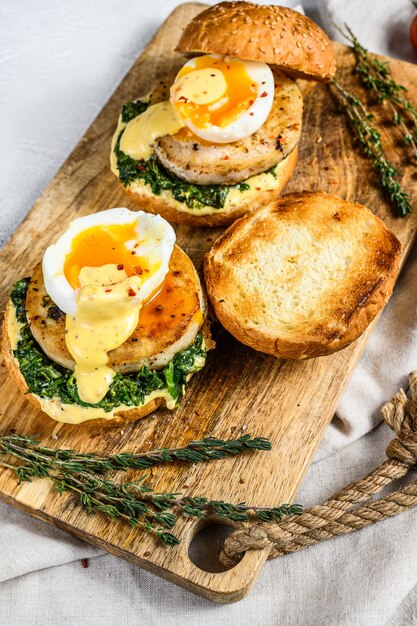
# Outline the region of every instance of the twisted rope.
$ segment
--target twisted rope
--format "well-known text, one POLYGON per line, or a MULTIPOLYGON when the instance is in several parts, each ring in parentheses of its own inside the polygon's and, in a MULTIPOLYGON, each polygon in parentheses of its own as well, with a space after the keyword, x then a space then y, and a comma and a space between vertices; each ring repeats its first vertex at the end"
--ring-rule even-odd
POLYGON ((389 484, 407 475, 409 471, 417 465, 417 371, 409 373, 409 399, 402 388, 382 408, 381 412, 384 420, 397 436, 386 449, 387 460, 363 478, 350 484, 335 494, 321 505, 313 506, 298 516, 289 516, 278 522, 259 522, 249 527, 240 528, 226 539, 223 551, 220 556, 223 563, 229 567, 235 565, 246 550, 270 548, 269 559, 299 550, 339 535, 344 535, 396 515, 417 504, 417 482, 392 493, 383 498, 370 501, 371 496, 380 492, 389 484), (362 503, 366 503, 361 506, 355 506, 362 503))

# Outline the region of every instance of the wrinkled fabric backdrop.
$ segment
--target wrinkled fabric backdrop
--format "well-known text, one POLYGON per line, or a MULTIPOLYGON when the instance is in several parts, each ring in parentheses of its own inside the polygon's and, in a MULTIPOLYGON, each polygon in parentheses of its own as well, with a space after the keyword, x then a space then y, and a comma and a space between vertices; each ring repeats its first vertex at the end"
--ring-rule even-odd
MULTIPOLYGON (((216 606, 8 507, 0 504, 0 625, 7 626, 24 624, 63 625, 152 624, 215 625, 226 623, 316 626, 325 625, 417 625, 417 511, 412 511, 361 532, 267 563, 251 595, 236 605, 216 606), (78 559, 89 557, 89 569, 83 569, 78 559)), ((177 0, 103 0, 97 3, 92 0, 36 0, 3 0, 0 5, 0 120, 3 158, 0 173, 0 244, 4 243, 25 215, 160 24, 177 4, 177 0)), ((357 479, 383 460, 385 447, 393 434, 379 422, 379 407, 406 379, 407 372, 417 367, 417 255, 414 251, 341 401, 337 416, 327 432, 297 498, 305 507, 321 501, 350 481, 357 479)), ((310 0, 304 3, 305 12, 325 27, 330 36, 339 39, 332 23, 348 22, 361 41, 371 50, 417 62, 408 40, 408 28, 414 9, 408 0, 310 0)))

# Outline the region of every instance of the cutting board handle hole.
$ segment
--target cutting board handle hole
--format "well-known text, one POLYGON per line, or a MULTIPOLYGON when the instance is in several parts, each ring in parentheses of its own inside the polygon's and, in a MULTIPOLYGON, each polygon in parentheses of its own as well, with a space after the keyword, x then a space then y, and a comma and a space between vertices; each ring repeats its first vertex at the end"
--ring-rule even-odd
POLYGON ((219 559, 219 555, 223 547, 225 539, 235 530, 235 527, 224 522, 218 522, 214 520, 207 521, 199 519, 199 523, 194 528, 194 535, 189 543, 188 554, 191 561, 200 569, 206 572, 214 573, 218 573, 226 571, 231 568, 225 567, 219 559))

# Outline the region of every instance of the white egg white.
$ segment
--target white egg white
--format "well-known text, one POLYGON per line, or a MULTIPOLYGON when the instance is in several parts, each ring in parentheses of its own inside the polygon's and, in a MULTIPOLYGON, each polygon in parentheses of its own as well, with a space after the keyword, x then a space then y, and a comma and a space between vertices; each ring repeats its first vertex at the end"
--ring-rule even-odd
MULTIPOLYGON (((195 126, 190 119, 181 116, 181 121, 197 136, 207 141, 215 143, 231 143, 245 138, 256 132, 265 122, 268 117, 272 107, 274 96, 274 77, 269 65, 260 62, 248 61, 231 57, 225 57, 226 60, 237 61, 244 64, 247 73, 256 85, 257 93, 252 106, 232 122, 224 126, 208 125, 202 128, 195 126)), ((175 86, 178 79, 178 74, 171 89, 170 99, 175 108, 175 86)), ((186 63, 184 67, 196 68, 196 57, 186 63)), ((213 111, 223 105, 224 98, 210 106, 213 111)), ((209 54, 214 59, 221 59, 221 55, 209 54)))
POLYGON ((64 312, 75 316, 77 308, 76 296, 77 292, 70 284, 64 275, 64 266, 67 255, 71 252, 73 239, 84 230, 101 225, 118 225, 134 223, 138 238, 125 243, 127 250, 135 248, 136 256, 147 258, 150 266, 156 267, 155 271, 142 275, 143 283, 136 297, 132 299, 132 306, 136 306, 150 297, 163 281, 168 271, 169 262, 176 238, 174 230, 168 222, 160 216, 146 213, 142 211, 131 211, 126 208, 115 208, 78 218, 70 223, 69 227, 59 239, 45 251, 42 264, 45 288, 54 303, 64 312))

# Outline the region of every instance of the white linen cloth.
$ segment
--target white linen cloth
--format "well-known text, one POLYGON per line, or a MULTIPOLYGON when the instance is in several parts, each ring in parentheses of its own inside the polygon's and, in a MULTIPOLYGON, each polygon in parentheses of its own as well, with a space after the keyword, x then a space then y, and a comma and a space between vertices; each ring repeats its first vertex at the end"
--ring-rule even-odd
MULTIPOLYGON (((237 604, 219 607, 178 588, 6 506, 0 506, 0 625, 41 624, 45 625, 168 624, 192 625, 203 622, 210 626, 225 623, 317 626, 326 625, 417 625, 417 512, 412 510, 395 519, 267 564, 250 596, 237 604), (92 556, 89 569, 83 569, 78 559, 92 556)), ((94 0, 52 1, 4 0, 0 5, 0 116, 3 158, 0 173, 0 238, 3 243, 23 217, 163 19, 178 4, 177 0, 128 1, 94 0)), ((386 426, 377 426, 379 405, 403 382, 408 371, 417 367, 417 253, 414 252, 339 405, 338 417, 328 429, 317 456, 303 484, 298 500, 305 506, 320 502, 346 483, 362 476, 384 458, 384 449, 392 435, 386 426)), ((408 23, 414 10, 407 0, 319 0, 303 3, 307 13, 319 20, 321 14, 331 34, 331 21, 348 22, 364 44, 378 52, 417 60, 408 43, 408 23)))

